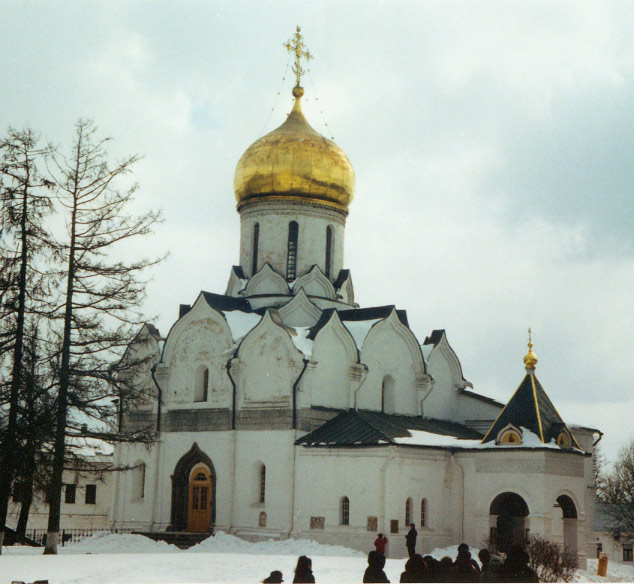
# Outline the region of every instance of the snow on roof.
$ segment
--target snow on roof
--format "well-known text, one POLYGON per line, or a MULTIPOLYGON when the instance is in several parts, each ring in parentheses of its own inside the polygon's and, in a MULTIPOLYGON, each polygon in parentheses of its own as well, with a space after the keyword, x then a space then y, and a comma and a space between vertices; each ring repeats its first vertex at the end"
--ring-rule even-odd
POLYGON ((383 319, 373 319, 362 321, 343 321, 344 326, 346 327, 353 337, 358 349, 361 349, 365 338, 372 326, 383 319))
POLYGON ((233 311, 222 312, 229 326, 233 340, 237 343, 252 329, 258 324, 262 317, 256 313, 246 313, 239 310, 231 310, 233 311))
MULTIPOLYGON (((394 438, 394 442, 398 444, 408 445, 438 447, 447 447, 463 449, 502 449, 509 448, 509 445, 497 445, 494 443, 487 443, 483 444, 478 440, 459 439, 455 437, 427 432, 419 430, 409 429, 411 436, 394 438)), ((561 450, 554 440, 548 443, 542 443, 539 437, 528 429, 521 427, 522 435, 522 444, 512 444, 512 448, 539 449, 547 448, 561 450)))
POLYGON ((307 337, 310 333, 311 327, 291 327, 296 333, 296 335, 290 335, 293 343, 296 348, 303 354, 306 359, 310 359, 312 355, 313 341, 307 337))
POLYGON ((398 437, 393 439, 397 444, 426 446, 438 446, 464 448, 477 448, 480 444, 480 440, 461 440, 455 437, 418 430, 409 429, 410 437, 398 437))
POLYGON ((425 360, 426 361, 427 361, 432 351, 435 347, 435 345, 428 344, 426 345, 420 345, 421 351, 425 360))
POLYGON ((67 442, 73 446, 73 451, 81 456, 92 457, 104 455, 108 456, 113 454, 114 449, 111 444, 100 439, 88 437, 68 437, 67 442))

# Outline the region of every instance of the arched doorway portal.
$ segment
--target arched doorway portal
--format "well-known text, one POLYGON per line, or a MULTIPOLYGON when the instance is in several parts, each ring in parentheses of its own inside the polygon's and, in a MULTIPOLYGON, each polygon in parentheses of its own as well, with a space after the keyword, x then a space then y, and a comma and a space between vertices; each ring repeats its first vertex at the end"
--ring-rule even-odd
POLYGON ((490 510, 491 523, 490 536, 492 542, 500 552, 507 552, 511 545, 516 544, 525 545, 528 533, 528 527, 527 518, 529 514, 528 506, 523 498, 515 493, 511 492, 506 492, 497 496, 491 503, 490 510))
POLYGON ((215 503, 216 495, 216 477, 215 470, 210 458, 194 443, 189 451, 179 460, 171 477, 172 481, 172 496, 171 521, 168 531, 209 532, 215 523, 216 507, 215 503))
POLYGON ((578 516, 576 507, 571 497, 567 495, 560 495, 556 500, 554 507, 554 511, 555 515, 554 520, 560 519, 562 528, 558 529, 556 523, 553 524, 554 530, 556 534, 558 533, 563 540, 563 546, 565 551, 575 554, 577 553, 577 520, 578 516), (562 511, 559 514, 558 510, 562 511))

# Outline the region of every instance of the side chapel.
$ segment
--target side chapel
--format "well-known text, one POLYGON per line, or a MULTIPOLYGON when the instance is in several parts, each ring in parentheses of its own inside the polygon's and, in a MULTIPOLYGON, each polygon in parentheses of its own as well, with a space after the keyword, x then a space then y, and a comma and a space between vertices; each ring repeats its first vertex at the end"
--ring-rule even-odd
POLYGON ((165 338, 147 324, 129 349, 130 355, 148 355, 153 365, 138 370, 133 382, 154 397, 143 403, 122 404, 121 423, 125 429, 153 426, 161 437, 149 451, 140 445, 122 444, 115 451, 115 464, 133 466, 135 470, 115 476, 112 525, 146 531, 227 531, 246 538, 305 538, 367 550, 378 531, 389 534, 392 556, 406 556, 404 533, 415 522, 424 551, 464 541, 479 548, 491 537, 500 547, 536 532, 576 550, 581 567, 594 542, 592 450, 598 430, 565 424, 535 374, 537 361, 530 342, 522 381, 506 405, 475 392, 443 330, 434 330, 421 342, 410 328, 406 311, 392 306, 360 307, 355 301, 351 272, 344 267, 344 231, 356 181, 352 165, 340 147, 311 128, 302 111, 301 58, 310 58, 298 30, 286 46, 295 56, 294 106, 283 125, 251 144, 237 163, 234 186, 240 220, 240 259, 231 271, 225 294, 202 291, 192 305, 181 305, 179 317, 165 338))

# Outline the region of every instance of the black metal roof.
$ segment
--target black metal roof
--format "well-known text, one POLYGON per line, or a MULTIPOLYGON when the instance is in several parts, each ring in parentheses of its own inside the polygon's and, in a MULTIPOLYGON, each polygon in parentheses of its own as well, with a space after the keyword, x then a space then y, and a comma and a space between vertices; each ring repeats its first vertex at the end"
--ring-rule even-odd
POLYGON ((235 275, 240 279, 246 279, 242 266, 237 266, 235 265, 231 267, 235 275))
MULTIPOLYGON (((524 427, 538 436, 543 443, 549 443, 552 439, 556 440, 558 435, 566 426, 536 376, 532 373, 528 373, 485 436, 482 442, 488 442, 495 439, 501 430, 511 423, 515 428, 524 427)), ((579 447, 574 437, 571 433, 575 446, 579 447)))
POLYGON ((348 277, 351 270, 347 269, 341 269, 338 274, 337 278, 333 284, 335 290, 338 290, 344 283, 348 277))
POLYGON ((460 389, 460 393, 468 397, 502 408, 504 407, 504 404, 492 398, 464 389, 460 389))
MULTIPOLYGON (((393 304, 388 306, 384 306, 343 310, 336 311, 342 322, 349 321, 360 321, 380 319, 385 318, 390 315, 394 308, 393 304)), ((336 309, 332 308, 328 308, 323 310, 319 319, 315 325, 310 330, 308 338, 314 340, 317 334, 327 323, 336 309)), ((402 323, 409 328, 406 310, 396 310, 397 316, 402 323)))
POLYGON ((340 414, 312 432, 297 440, 296 444, 311 447, 333 447, 374 446, 396 444, 395 439, 412 436, 409 430, 418 430, 440 435, 450 436, 462 439, 481 439, 483 434, 461 424, 444 420, 425 418, 418 416, 410 416, 363 410, 350 410, 340 414))
POLYGON ((239 310, 243 312, 253 312, 249 303, 245 298, 239 298, 202 291, 201 293, 204 297, 207 303, 213 308, 220 311, 228 311, 239 310))
POLYGON ((427 345, 432 344, 435 346, 440 342, 442 338, 445 333, 445 329, 436 329, 438 330, 433 330, 431 335, 426 337, 423 345, 427 345))
MULTIPOLYGON (((387 318, 395 308, 395 305, 385 305, 387 306, 382 306, 363 308, 345 310, 341 310, 337 313, 342 321, 358 321, 387 318)), ((406 310, 395 310, 399 319, 405 326, 409 327, 406 310)))

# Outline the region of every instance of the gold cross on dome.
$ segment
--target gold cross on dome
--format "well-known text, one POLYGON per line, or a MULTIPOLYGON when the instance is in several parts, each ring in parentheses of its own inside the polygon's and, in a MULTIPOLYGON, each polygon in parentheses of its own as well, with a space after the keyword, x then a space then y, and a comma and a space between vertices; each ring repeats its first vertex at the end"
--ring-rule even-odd
POLYGON ((528 334, 529 338, 528 345, 529 349, 532 349, 533 346, 532 341, 532 332, 530 327, 528 330, 528 334))
POLYGON ((295 52, 295 62, 293 65, 292 69, 296 76, 296 87, 300 87, 301 75, 305 73, 305 71, 301 65, 301 57, 304 57, 308 61, 313 57, 306 48, 301 35, 301 30, 299 26, 297 26, 296 32, 292 40, 287 41, 284 45, 289 52, 295 52))

